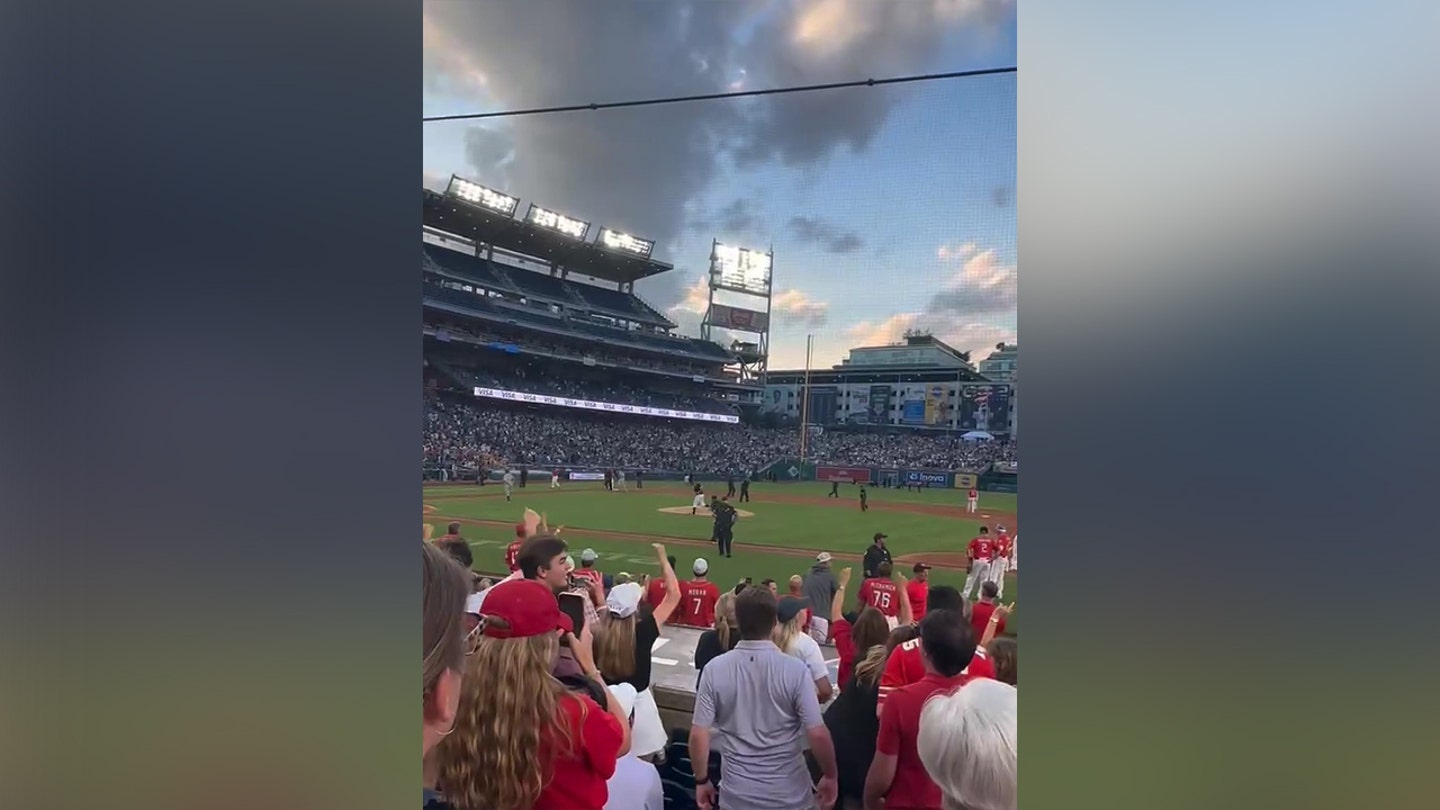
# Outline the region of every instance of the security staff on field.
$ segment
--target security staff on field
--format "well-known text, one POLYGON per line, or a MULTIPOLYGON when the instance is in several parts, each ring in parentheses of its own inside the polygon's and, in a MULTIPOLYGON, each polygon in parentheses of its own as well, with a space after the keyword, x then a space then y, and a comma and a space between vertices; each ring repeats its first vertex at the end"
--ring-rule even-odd
POLYGON ((893 563, 890 551, 885 544, 885 540, 889 537, 885 534, 877 532, 873 538, 872 545, 866 549, 862 562, 865 579, 872 578, 878 576, 878 570, 881 563, 893 563))
POLYGON ((710 506, 714 520, 714 528, 713 535, 717 542, 719 556, 732 557, 733 529, 738 517, 738 511, 726 501, 721 499, 717 496, 713 496, 710 506))

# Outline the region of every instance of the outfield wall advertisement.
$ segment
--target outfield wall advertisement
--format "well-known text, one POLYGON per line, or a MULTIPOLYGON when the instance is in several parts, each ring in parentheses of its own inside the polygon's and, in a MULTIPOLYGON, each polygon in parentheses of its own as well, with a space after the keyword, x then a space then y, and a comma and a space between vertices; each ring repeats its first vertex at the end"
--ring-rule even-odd
POLYGON ((955 473, 953 479, 953 486, 957 489, 969 490, 976 487, 978 478, 975 474, 965 473, 955 473))
POLYGON ((838 482, 871 483, 871 472, 870 468, 851 467, 816 466, 815 471, 815 480, 825 482, 838 482))
POLYGON ((901 480, 904 485, 917 485, 929 487, 951 488, 953 483, 954 473, 945 472, 918 470, 903 470, 901 476, 901 480))

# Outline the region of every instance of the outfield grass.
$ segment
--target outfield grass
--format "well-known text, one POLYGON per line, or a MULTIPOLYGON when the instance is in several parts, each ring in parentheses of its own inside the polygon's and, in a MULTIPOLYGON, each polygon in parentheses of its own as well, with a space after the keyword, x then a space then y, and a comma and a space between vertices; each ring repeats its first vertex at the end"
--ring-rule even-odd
MULTIPOLYGON (((880 507, 893 503, 958 505, 955 491, 912 493, 878 490, 870 494, 871 511, 861 512, 853 488, 841 487, 842 497, 815 504, 765 503, 765 492, 757 488, 751 493, 760 500, 742 504, 730 499, 737 508, 755 513, 753 517, 743 517, 735 530, 736 541, 819 551, 862 551, 877 531, 887 533, 893 554, 961 551, 983 522, 993 526, 995 521, 886 510, 880 507)), ((498 489, 487 488, 471 497, 449 497, 453 492, 428 500, 447 516, 514 522, 526 506, 547 514, 551 525, 703 540, 710 539, 713 523, 710 517, 661 513, 661 507, 689 507, 690 494, 680 486, 652 486, 640 491, 608 492, 596 487, 575 487, 557 494, 536 488, 516 489, 512 503, 507 504, 498 489)), ((829 485, 769 485, 777 495, 823 498, 829 485)), ((981 508, 1014 512, 1014 496, 995 496, 982 500, 981 508)))
MULTIPOLYGON (((755 513, 755 517, 742 519, 736 528, 734 558, 716 558, 715 548, 675 544, 667 548, 679 561, 679 576, 688 579, 693 559, 703 556, 710 564, 710 578, 724 588, 749 575, 756 582, 769 576, 783 583, 791 574, 804 574, 813 562, 808 551, 861 554, 877 530, 890 534, 889 546, 894 556, 934 551, 961 552, 980 522, 964 518, 877 510, 860 513, 854 487, 841 485, 842 498, 822 504, 760 503, 736 504, 755 513), (805 558, 745 547, 748 542, 807 550, 805 558)), ((609 493, 598 485, 568 485, 560 494, 551 494, 547 482, 516 490, 512 502, 506 503, 499 487, 478 489, 442 488, 427 490, 425 501, 439 510, 423 519, 435 527, 435 536, 443 534, 446 517, 517 523, 526 506, 548 515, 551 526, 566 526, 565 536, 577 558, 581 549, 594 548, 600 556, 599 567, 606 572, 657 573, 659 568, 648 540, 585 535, 586 529, 709 540, 712 522, 708 517, 659 513, 661 507, 688 506, 687 491, 681 486, 652 484, 639 491, 609 493)), ((510 526, 466 524, 463 533, 473 546, 476 570, 502 571, 504 548, 514 536, 510 526)), ((954 490, 929 490, 916 493, 872 488, 870 503, 964 504, 964 492, 954 490)), ((829 492, 829 484, 762 484, 752 487, 752 495, 761 499, 769 491, 785 496, 822 497, 829 492)), ((1014 511, 1015 496, 983 493, 980 510, 1014 511)), ((933 584, 964 585, 964 572, 936 569, 930 573, 933 584)), ((860 579, 859 561, 837 561, 831 565, 837 570, 855 567, 854 591, 860 579)), ((1014 602, 1017 593, 1016 578, 1007 576, 1004 600, 1014 602)), ((712 483, 706 492, 717 492, 712 483)))

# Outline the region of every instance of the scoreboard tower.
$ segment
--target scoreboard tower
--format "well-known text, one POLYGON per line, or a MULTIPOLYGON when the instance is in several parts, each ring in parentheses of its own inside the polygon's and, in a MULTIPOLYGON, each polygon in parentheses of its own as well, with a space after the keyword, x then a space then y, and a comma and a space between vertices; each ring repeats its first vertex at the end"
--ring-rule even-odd
POLYGON ((756 336, 754 341, 734 340, 730 346, 737 359, 740 382, 763 385, 767 377, 772 285, 773 250, 765 252, 727 245, 713 239, 708 280, 709 294, 705 316, 701 324, 701 339, 713 341, 712 330, 717 328, 756 336), (724 301, 717 300, 717 292, 724 301))

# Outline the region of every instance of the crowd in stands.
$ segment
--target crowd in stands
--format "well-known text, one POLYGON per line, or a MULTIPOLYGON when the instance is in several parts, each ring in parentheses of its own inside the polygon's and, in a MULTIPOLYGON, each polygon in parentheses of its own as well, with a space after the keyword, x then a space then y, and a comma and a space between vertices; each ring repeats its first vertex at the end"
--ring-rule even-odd
MULTIPOLYGON (((627 368, 641 368, 678 374, 716 376, 727 359, 723 355, 708 362, 686 358, 673 353, 660 355, 626 350, 622 347, 584 339, 580 336, 570 340, 531 330, 486 328, 478 322, 441 318, 427 318, 427 325, 447 333, 451 338, 462 336, 484 344, 497 343, 513 345, 528 350, 581 360, 586 358, 627 368)), ((710 344, 715 351, 723 351, 720 347, 710 344)), ((588 324, 598 329, 605 329, 598 324, 588 324)), ((579 329, 584 332, 595 334, 591 329, 579 329)), ((690 339, 673 338, 683 342, 690 339)))
POLYGON ((847 596, 853 570, 830 571, 830 554, 819 554, 810 572, 785 584, 743 581, 721 593, 702 558, 692 564, 693 578, 681 583, 663 546, 655 544, 661 575, 653 580, 600 574, 588 549, 577 567, 566 542, 528 509, 513 546, 514 570, 497 584, 476 580, 456 524, 445 537, 424 544, 423 744, 424 806, 431 810, 658 810, 697 806, 706 810, 771 810, 915 808, 926 810, 1017 810, 1016 641, 998 632, 1011 607, 997 604, 992 586, 973 604, 952 587, 928 585, 927 566, 916 564, 912 580, 896 572, 886 554, 869 555, 855 599, 847 596), (697 686, 683 774, 694 783, 681 794, 670 789, 679 770, 666 761, 671 752, 650 691, 651 646, 667 622, 707 628, 696 649, 697 686), (831 684, 819 647, 832 644, 841 661, 837 683, 831 684), (586 600, 589 613, 567 608, 567 601, 586 600))
MULTIPOLYGON (((561 409, 530 410, 463 396, 440 396, 427 401, 423 438, 425 463, 469 464, 489 454, 514 462, 585 465, 713 473, 754 471, 780 458, 799 456, 799 437, 796 430, 653 418, 628 418, 561 409)), ((1015 443, 1010 441, 968 442, 948 434, 879 434, 828 432, 807 438, 806 456, 833 465, 944 469, 980 469, 991 460, 1015 458, 1015 443)))

